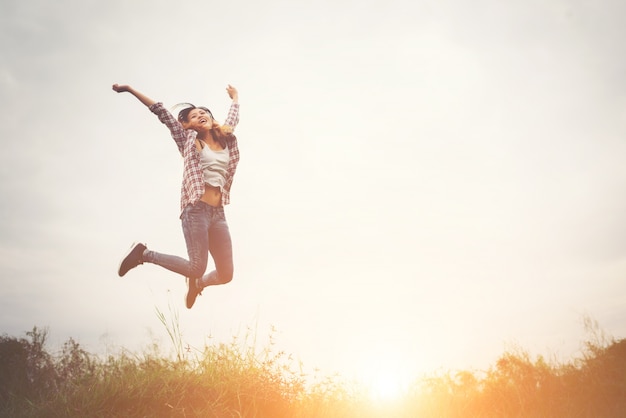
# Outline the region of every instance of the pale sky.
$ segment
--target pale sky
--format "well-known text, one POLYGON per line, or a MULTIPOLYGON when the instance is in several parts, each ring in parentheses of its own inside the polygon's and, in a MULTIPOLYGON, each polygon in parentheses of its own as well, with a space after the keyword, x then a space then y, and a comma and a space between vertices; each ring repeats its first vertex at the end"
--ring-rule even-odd
POLYGON ((49 327, 51 341, 61 343, 71 336, 93 353, 120 346, 140 350, 156 338, 167 352, 171 346, 154 310, 177 310, 184 340, 197 348, 210 341, 226 341, 251 329, 262 346, 274 327, 275 345, 312 368, 349 377, 385 374, 395 377, 449 369, 487 368, 513 343, 535 354, 575 356, 585 336, 581 318, 588 314, 611 336, 626 337, 626 46, 626 3, 619 0, 583 1, 398 1, 178 1, 3 0, 0 4, 0 196, 0 307, 0 332, 20 337, 34 326, 49 327), (230 103, 225 88, 229 83, 239 88, 242 116, 237 130, 242 156, 226 212, 234 244, 235 276, 232 284, 205 290, 191 311, 184 308, 184 278, 152 265, 141 266, 120 279, 116 273, 121 256, 136 239, 157 251, 186 255, 178 214, 182 161, 165 127, 133 97, 112 92, 112 83, 128 83, 169 107, 183 101, 206 105, 223 121, 230 103))

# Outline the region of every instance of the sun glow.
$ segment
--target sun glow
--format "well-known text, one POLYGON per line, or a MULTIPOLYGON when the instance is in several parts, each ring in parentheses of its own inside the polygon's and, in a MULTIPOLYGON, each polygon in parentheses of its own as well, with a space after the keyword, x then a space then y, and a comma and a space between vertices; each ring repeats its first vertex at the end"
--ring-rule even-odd
POLYGON ((382 350, 363 359, 358 378, 359 382, 363 387, 371 400, 377 402, 392 402, 400 399, 406 395, 410 385, 416 376, 411 376, 408 366, 402 363, 402 356, 397 355, 394 351, 382 350))
POLYGON ((368 393, 371 400, 379 402, 388 402, 398 400, 406 394, 408 383, 398 375, 391 373, 382 373, 377 376, 372 376, 369 381, 365 382, 368 393))

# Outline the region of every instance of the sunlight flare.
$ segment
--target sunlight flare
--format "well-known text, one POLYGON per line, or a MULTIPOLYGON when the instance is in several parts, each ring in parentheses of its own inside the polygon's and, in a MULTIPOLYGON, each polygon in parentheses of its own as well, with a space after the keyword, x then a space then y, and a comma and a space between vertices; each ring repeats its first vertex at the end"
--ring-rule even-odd
POLYGON ((367 355, 363 357, 359 374, 358 379, 365 389, 371 400, 378 402, 389 402, 398 400, 406 395, 412 379, 409 368, 403 362, 403 357, 392 347, 378 347, 378 349, 372 351, 367 355))

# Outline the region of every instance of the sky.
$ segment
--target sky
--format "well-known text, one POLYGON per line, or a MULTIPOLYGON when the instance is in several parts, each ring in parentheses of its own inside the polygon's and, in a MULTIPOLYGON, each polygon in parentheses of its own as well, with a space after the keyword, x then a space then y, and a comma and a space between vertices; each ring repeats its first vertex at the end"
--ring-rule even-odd
POLYGON ((49 342, 57 345, 72 337, 90 352, 103 353, 120 347, 140 351, 155 341, 166 353, 172 346, 155 311, 177 318, 184 342, 192 347, 247 338, 285 352, 312 369, 349 378, 404 380, 439 370, 486 369, 513 345, 537 355, 568 359, 579 354, 585 337, 584 318, 592 318, 604 332, 616 338, 626 338, 626 163, 626 24, 626 3, 618 0, 443 1, 267 1, 263 2, 36 0, 2 0, 0 7, 0 274, 0 333, 21 337, 34 326, 49 329, 49 342), (230 102, 225 89, 229 83, 238 88, 241 107, 237 135, 242 156, 226 212, 233 241, 236 274, 231 284, 206 289, 191 310, 184 308, 185 279, 153 265, 142 265, 121 278, 116 275, 120 259, 134 240, 157 251, 184 256, 186 250, 178 216, 182 160, 165 127, 131 95, 112 92, 112 83, 129 84, 170 108, 181 101, 207 105, 220 121, 225 118, 230 102))

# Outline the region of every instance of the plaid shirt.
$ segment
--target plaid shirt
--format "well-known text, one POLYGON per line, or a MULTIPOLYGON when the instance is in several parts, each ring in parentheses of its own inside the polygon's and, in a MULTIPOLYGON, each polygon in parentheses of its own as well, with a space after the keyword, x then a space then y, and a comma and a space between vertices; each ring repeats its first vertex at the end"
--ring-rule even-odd
MULTIPOLYGON (((157 115, 160 121, 167 126, 184 160, 184 170, 181 191, 181 212, 187 206, 195 203, 204 195, 205 185, 202 170, 199 163, 199 154, 195 145, 196 132, 192 130, 185 130, 177 119, 164 107, 162 103, 158 102, 149 107, 150 111, 157 115)), ((236 136, 229 134, 226 139, 230 156, 227 171, 226 181, 222 193, 222 206, 230 203, 230 190, 240 157, 236 136)), ((234 129, 239 120, 239 104, 233 103, 230 108, 225 124, 230 126, 234 129)))

